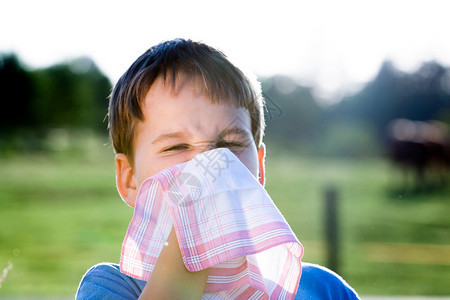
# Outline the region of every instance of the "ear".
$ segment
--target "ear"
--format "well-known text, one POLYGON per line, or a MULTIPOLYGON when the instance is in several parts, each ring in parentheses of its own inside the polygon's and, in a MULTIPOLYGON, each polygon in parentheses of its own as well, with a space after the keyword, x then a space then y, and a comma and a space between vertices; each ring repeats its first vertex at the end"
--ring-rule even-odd
POLYGON ((265 145, 266 144, 262 143, 259 150, 258 151, 259 172, 259 180, 262 186, 266 185, 265 184, 265 160, 266 150, 265 145))
POLYGON ((116 183, 117 189, 123 201, 127 203, 130 206, 134 208, 137 194, 137 185, 135 179, 135 174, 133 169, 129 162, 128 158, 124 153, 120 153, 115 156, 116 183))

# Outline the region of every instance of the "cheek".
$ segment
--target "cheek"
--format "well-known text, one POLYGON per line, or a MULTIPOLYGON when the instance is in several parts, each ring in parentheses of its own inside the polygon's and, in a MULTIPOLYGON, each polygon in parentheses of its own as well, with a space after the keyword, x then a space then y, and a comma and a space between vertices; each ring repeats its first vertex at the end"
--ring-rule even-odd
POLYGON ((149 156, 141 156, 140 159, 135 161, 136 179, 138 185, 140 186, 144 180, 145 181, 148 178, 152 176, 165 169, 166 168, 165 163, 163 160, 155 159, 149 156))
POLYGON ((168 156, 161 156, 154 158, 148 158, 144 160, 140 160, 143 162, 139 165, 136 165, 137 182, 140 184, 146 179, 168 168, 178 164, 186 162, 192 159, 196 154, 192 151, 188 151, 190 152, 186 152, 168 156))
POLYGON ((256 149, 250 149, 241 153, 237 154, 237 156, 242 163, 246 166, 253 175, 257 178, 259 169, 257 155, 256 149))

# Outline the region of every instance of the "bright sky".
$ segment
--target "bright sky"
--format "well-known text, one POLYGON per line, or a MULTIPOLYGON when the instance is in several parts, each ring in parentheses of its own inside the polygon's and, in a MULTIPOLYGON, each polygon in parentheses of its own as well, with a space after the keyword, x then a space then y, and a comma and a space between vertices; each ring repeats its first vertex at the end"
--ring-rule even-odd
POLYGON ((105 0, 2 0, 0 23, 0 52, 14 52, 30 67, 42 67, 83 55, 91 57, 114 83, 133 61, 149 47, 161 41, 177 37, 189 38, 202 41, 219 48, 235 62, 259 76, 282 74, 293 76, 305 84, 313 84, 319 87, 320 94, 325 97, 342 93, 354 89, 374 77, 384 59, 391 59, 398 68, 412 72, 422 61, 435 60, 450 67, 450 1, 444 0, 359 0, 257 1, 234 0, 220 1, 157 1, 129 0, 125 1, 105 0))

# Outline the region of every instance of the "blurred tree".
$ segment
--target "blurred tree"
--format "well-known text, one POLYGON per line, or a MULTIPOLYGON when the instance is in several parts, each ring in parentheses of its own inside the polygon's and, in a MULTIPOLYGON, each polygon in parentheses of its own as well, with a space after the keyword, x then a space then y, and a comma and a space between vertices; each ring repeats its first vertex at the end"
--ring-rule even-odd
POLYGON ((386 137, 387 126, 393 119, 400 118, 422 121, 433 119, 446 121, 450 113, 450 70, 434 62, 426 62, 415 72, 411 74, 401 72, 395 68, 392 62, 386 61, 381 67, 378 75, 361 90, 357 93, 346 97, 335 105, 324 107, 317 103, 312 88, 303 87, 288 77, 278 76, 262 79, 262 85, 268 108, 272 103, 276 103, 281 113, 278 119, 266 113, 267 124, 266 139, 287 147, 296 146, 295 150, 302 148, 316 154, 355 156, 373 155, 382 152, 383 146, 379 143, 385 141, 386 137))
POLYGON ((366 85, 364 89, 354 95, 346 97, 339 103, 330 109, 330 115, 332 120, 343 120, 347 119, 361 122, 365 122, 374 128, 378 136, 382 140, 385 138, 386 128, 390 121, 397 118, 404 118, 414 120, 423 121, 433 119, 441 119, 450 109, 450 92, 448 89, 450 71, 435 62, 428 62, 423 64, 421 68, 412 74, 403 73, 396 69, 391 62, 385 62, 374 80, 366 85))
POLYGON ((111 88, 111 84, 107 77, 100 71, 91 59, 83 57, 45 68, 31 71, 23 67, 15 54, 0 54, 0 85, 3 113, 0 119, 0 150, 6 151, 43 149, 49 130, 57 128, 83 128, 100 130, 106 133, 106 124, 104 120, 107 113, 108 103, 108 97, 111 88))
POLYGON ((262 87, 266 102, 266 107, 270 108, 276 106, 275 114, 268 115, 267 109, 266 112, 267 127, 266 132, 266 138, 287 147, 296 146, 294 147, 310 151, 319 136, 323 126, 321 120, 324 115, 324 109, 317 104, 311 88, 301 86, 292 79, 284 76, 275 76, 270 78, 262 79, 262 87))
POLYGON ((60 64, 39 70, 33 72, 33 76, 36 94, 33 103, 33 110, 40 126, 47 128, 62 127, 89 128, 105 130, 107 126, 103 122, 107 112, 108 103, 107 98, 111 89, 111 85, 108 79, 101 73, 92 60, 88 58, 79 58, 68 63, 60 64))
POLYGON ((3 112, 0 119, 0 132, 4 135, 9 134, 16 129, 34 125, 35 121, 31 108, 32 96, 32 83, 29 74, 21 65, 15 54, 0 54, 0 88, 1 94, 0 98, 2 103, 3 112))
MULTIPOLYGON (((385 139, 386 128, 390 121, 397 118, 416 120, 438 119, 448 121, 450 114, 450 70, 434 62, 425 63, 416 72, 409 74, 397 70, 391 62, 387 61, 382 66, 377 76, 356 94, 347 96, 335 105, 325 107, 318 104, 312 88, 303 86, 287 76, 275 76, 261 79, 264 96, 266 100, 266 139, 287 148, 318 154, 336 154, 353 153, 361 157, 364 153, 373 154, 375 140, 385 139)), ((106 123, 102 121, 106 118, 111 83, 90 58, 81 57, 71 61, 32 71, 23 68, 18 58, 12 54, 0 54, 0 78, 1 98, 4 110, 0 123, 0 143, 5 137, 13 135, 21 136, 22 140, 28 140, 39 132, 45 133, 48 129, 59 128, 88 128, 106 132, 106 123)))

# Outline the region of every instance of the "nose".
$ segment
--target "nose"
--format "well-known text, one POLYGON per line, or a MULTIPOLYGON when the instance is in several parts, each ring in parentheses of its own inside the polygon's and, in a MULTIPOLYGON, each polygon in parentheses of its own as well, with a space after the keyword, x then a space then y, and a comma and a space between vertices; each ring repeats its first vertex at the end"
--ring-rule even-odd
POLYGON ((202 152, 204 152, 215 149, 216 148, 217 148, 215 144, 216 143, 210 142, 206 143, 206 144, 202 152))
POLYGON ((204 142, 199 142, 195 143, 195 151, 192 151, 192 153, 190 157, 189 156, 189 160, 193 159, 195 156, 201 153, 212 150, 216 148, 217 148, 215 143, 210 141, 206 141, 204 142))
POLYGON ((200 142, 196 142, 195 144, 192 145, 198 150, 195 152, 200 153, 211 150, 216 148, 216 143, 212 141, 204 141, 200 142))

